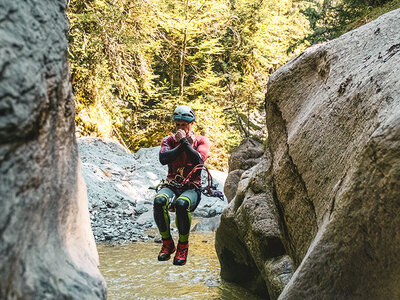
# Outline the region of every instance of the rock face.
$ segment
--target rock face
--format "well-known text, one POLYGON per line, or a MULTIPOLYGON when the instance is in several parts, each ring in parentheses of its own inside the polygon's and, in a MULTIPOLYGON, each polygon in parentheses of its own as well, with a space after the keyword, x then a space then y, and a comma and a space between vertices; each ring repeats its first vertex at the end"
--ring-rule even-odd
POLYGON ((224 186, 224 193, 227 199, 229 203, 235 196, 239 181, 241 176, 244 172, 260 162, 261 158, 264 153, 262 146, 260 143, 252 139, 246 138, 241 143, 238 148, 234 151, 229 159, 229 173, 224 186))
MULTIPOLYGON (((235 198, 228 205, 221 217, 221 222, 216 234, 216 249, 221 265, 221 278, 238 283, 264 297, 276 299, 288 282, 292 274, 292 263, 284 248, 278 221, 278 214, 275 207, 273 193, 271 171, 271 160, 268 153, 264 156, 259 158, 258 164, 243 172, 240 179, 235 198)), ((246 148, 239 148, 232 156, 241 156, 240 151, 247 151, 246 148)))
POLYGON ((0 299, 105 299, 105 282, 98 269, 98 256, 90 225, 85 184, 82 179, 74 130, 74 106, 69 79, 66 32, 68 25, 65 13, 66 1, 21 1, 5 0, 0 3, 0 187, 0 299))
MULTIPOLYGON (((281 68, 271 76, 266 97, 267 124, 269 135, 269 149, 271 153, 271 188, 274 206, 268 212, 274 212, 279 224, 282 243, 286 252, 292 260, 295 272, 278 299, 400 299, 400 293, 400 237, 399 233, 400 223, 400 118, 400 9, 398 9, 331 42, 313 46, 281 68)), ((220 227, 217 232, 217 242, 222 244, 226 239, 219 237, 218 232, 234 226, 238 221, 224 223, 224 216, 229 214, 230 205, 228 211, 223 213, 220 227)), ((242 257, 254 257, 253 252, 243 250, 242 257)), ((261 240, 253 239, 253 248, 260 247, 261 240)), ((233 262, 240 267, 240 260, 235 256, 233 262)), ((268 197, 264 197, 262 203, 269 203, 268 197)), ((264 297, 277 298, 270 294, 264 297)))

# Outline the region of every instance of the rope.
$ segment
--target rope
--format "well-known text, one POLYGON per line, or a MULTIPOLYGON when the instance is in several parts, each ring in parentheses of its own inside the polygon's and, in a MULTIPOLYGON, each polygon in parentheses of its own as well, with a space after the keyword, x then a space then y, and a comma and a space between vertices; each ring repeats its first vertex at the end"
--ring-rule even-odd
POLYGON ((192 182, 189 180, 193 173, 199 170, 205 170, 207 173, 207 186, 203 187, 200 186, 200 192, 209 197, 217 197, 221 199, 222 201, 224 198, 223 194, 221 191, 217 190, 217 185, 213 183, 213 179, 211 174, 206 166, 202 164, 199 164, 194 167, 189 173, 183 181, 182 184, 189 183, 196 185, 192 182))
POLYGON ((186 184, 191 184, 201 191, 200 192, 206 196, 211 197, 217 197, 224 201, 224 196, 222 192, 217 189, 217 185, 213 183, 213 179, 210 172, 206 166, 202 164, 199 164, 194 167, 184 179, 180 183, 176 180, 171 181, 163 180, 155 187, 150 187, 148 188, 153 189, 157 192, 163 187, 169 185, 179 188, 183 188, 186 184), (202 187, 201 184, 199 185, 191 181, 190 179, 194 172, 199 170, 203 170, 207 172, 207 186, 202 187))

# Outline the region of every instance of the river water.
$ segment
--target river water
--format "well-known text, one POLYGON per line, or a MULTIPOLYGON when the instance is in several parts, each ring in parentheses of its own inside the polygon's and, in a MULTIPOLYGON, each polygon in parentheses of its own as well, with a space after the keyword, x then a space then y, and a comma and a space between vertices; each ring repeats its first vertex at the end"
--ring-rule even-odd
POLYGON ((97 244, 100 259, 100 269, 107 282, 108 290, 108 299, 230 299, 238 299, 255 300, 260 299, 237 285, 226 282, 219 277, 220 267, 214 246, 215 232, 204 233, 192 232, 190 236, 190 244, 188 260, 185 266, 176 266, 172 264, 173 257, 167 262, 158 262, 157 256, 162 244, 152 242, 141 242, 115 246, 104 244, 97 244))

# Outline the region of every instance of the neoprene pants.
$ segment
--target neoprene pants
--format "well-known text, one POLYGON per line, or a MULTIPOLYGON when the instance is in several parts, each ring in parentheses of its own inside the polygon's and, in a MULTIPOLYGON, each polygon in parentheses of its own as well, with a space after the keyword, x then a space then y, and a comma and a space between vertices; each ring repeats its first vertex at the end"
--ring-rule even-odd
POLYGON ((197 206, 199 199, 199 195, 194 188, 184 191, 181 195, 176 195, 174 191, 168 187, 164 187, 159 191, 154 199, 154 204, 153 208, 154 218, 160 233, 163 239, 167 239, 171 238, 170 229, 170 218, 168 208, 172 200, 174 205, 176 214, 175 222, 178 229, 180 242, 187 242, 188 240, 191 223, 191 210, 197 206))

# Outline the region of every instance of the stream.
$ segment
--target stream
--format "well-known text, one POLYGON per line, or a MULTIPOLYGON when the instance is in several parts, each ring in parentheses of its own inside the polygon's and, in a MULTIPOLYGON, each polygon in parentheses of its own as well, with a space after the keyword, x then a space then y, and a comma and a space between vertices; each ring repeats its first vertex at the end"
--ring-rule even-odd
POLYGON ((173 255, 169 261, 159 262, 157 256, 162 244, 153 242, 145 242, 129 243, 122 245, 97 244, 100 260, 100 270, 107 281, 108 293, 108 299, 230 299, 239 299, 254 300, 261 299, 236 284, 226 282, 219 277, 220 267, 214 246, 215 232, 192 232, 190 236, 190 246, 187 264, 183 266, 172 265, 173 255))

